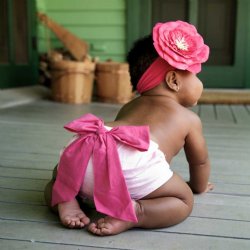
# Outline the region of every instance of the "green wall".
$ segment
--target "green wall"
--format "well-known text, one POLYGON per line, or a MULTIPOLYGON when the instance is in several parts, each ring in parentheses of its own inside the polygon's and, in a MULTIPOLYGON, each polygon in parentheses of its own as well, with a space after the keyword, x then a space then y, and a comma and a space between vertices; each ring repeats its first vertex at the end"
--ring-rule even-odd
MULTIPOLYGON (((125 60, 126 48, 126 0, 36 0, 38 11, 46 13, 50 18, 66 28, 80 38, 88 42, 90 46, 89 54, 92 56, 98 57, 102 60, 110 59, 121 62, 125 60)), ((40 53, 45 52, 52 48, 62 47, 61 42, 56 38, 54 34, 49 31, 40 23, 38 23, 38 48, 40 53)))

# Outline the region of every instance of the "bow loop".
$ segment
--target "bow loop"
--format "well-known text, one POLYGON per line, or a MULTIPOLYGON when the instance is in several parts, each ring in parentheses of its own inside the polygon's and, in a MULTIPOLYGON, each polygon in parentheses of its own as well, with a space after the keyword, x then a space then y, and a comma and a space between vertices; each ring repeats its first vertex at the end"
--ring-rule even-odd
POLYGON ((99 129, 103 129, 104 124, 102 120, 91 114, 87 114, 83 116, 70 122, 65 125, 64 128, 72 132, 79 134, 92 133, 90 132, 96 133, 99 129))
POLYGON ((112 129, 110 132, 116 140, 117 140, 140 151, 147 151, 149 146, 150 137, 149 136, 149 127, 147 126, 120 126, 112 129))

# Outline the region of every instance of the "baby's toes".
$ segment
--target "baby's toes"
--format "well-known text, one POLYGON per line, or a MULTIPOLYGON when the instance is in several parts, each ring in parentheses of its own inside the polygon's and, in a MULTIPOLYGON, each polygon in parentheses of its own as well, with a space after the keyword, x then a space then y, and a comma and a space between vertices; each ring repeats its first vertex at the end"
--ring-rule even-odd
POLYGON ((97 226, 96 223, 90 223, 88 227, 88 231, 90 231, 90 232, 95 234, 97 230, 97 226))
POLYGON ((106 222, 105 218, 100 218, 102 219, 98 220, 97 224, 97 228, 100 230, 99 235, 108 235, 112 234, 112 225, 110 223, 106 222))
POLYGON ((97 235, 101 236, 102 235, 103 235, 100 228, 98 228, 96 223, 91 223, 88 228, 88 232, 89 231, 94 234, 97 235))
POLYGON ((71 217, 68 216, 66 217, 62 220, 64 226, 66 226, 66 227, 71 225, 72 221, 71 217))
POLYGON ((86 225, 84 223, 79 220, 75 222, 75 228, 82 228, 86 225))
POLYGON ((80 216, 79 214, 79 221, 85 225, 88 225, 90 223, 90 219, 85 215, 81 214, 80 216))
POLYGON ((75 228, 76 228, 76 222, 74 221, 72 219, 68 225, 68 227, 72 229, 75 228))
POLYGON ((100 229, 104 227, 105 227, 105 225, 106 223, 104 218, 100 218, 96 223, 97 228, 101 228, 100 229))
POLYGON ((104 227, 100 229, 100 235, 104 235, 102 236, 107 235, 111 235, 112 234, 112 230, 111 229, 107 227, 104 227))

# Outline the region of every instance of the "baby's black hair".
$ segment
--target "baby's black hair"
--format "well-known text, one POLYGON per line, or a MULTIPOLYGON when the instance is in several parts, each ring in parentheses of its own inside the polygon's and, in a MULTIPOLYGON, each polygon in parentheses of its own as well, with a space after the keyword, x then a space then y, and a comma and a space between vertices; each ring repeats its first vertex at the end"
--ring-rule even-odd
POLYGON ((158 56, 158 55, 153 45, 153 42, 152 35, 149 35, 145 37, 136 41, 133 46, 131 50, 129 52, 127 56, 127 61, 129 65, 129 69, 131 78, 131 82, 133 86, 133 90, 136 90, 136 87, 138 82, 143 74, 146 70, 153 62, 158 56))

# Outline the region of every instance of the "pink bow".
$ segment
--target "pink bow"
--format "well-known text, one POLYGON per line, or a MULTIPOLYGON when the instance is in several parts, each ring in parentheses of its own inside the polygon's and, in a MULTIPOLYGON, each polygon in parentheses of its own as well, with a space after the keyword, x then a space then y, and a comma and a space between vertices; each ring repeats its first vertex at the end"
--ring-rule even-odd
POLYGON ((114 127, 109 131, 105 128, 102 120, 91 114, 87 114, 65 125, 65 129, 78 134, 78 138, 69 145, 64 151, 60 159, 58 173, 53 189, 52 196, 52 206, 62 202, 69 201, 75 198, 79 191, 82 183, 89 160, 92 154, 94 173, 94 201, 97 211, 122 220, 137 222, 137 218, 134 209, 125 181, 122 171, 117 148, 116 141, 120 142, 142 151, 146 151, 149 146, 149 126, 124 126, 114 127))

